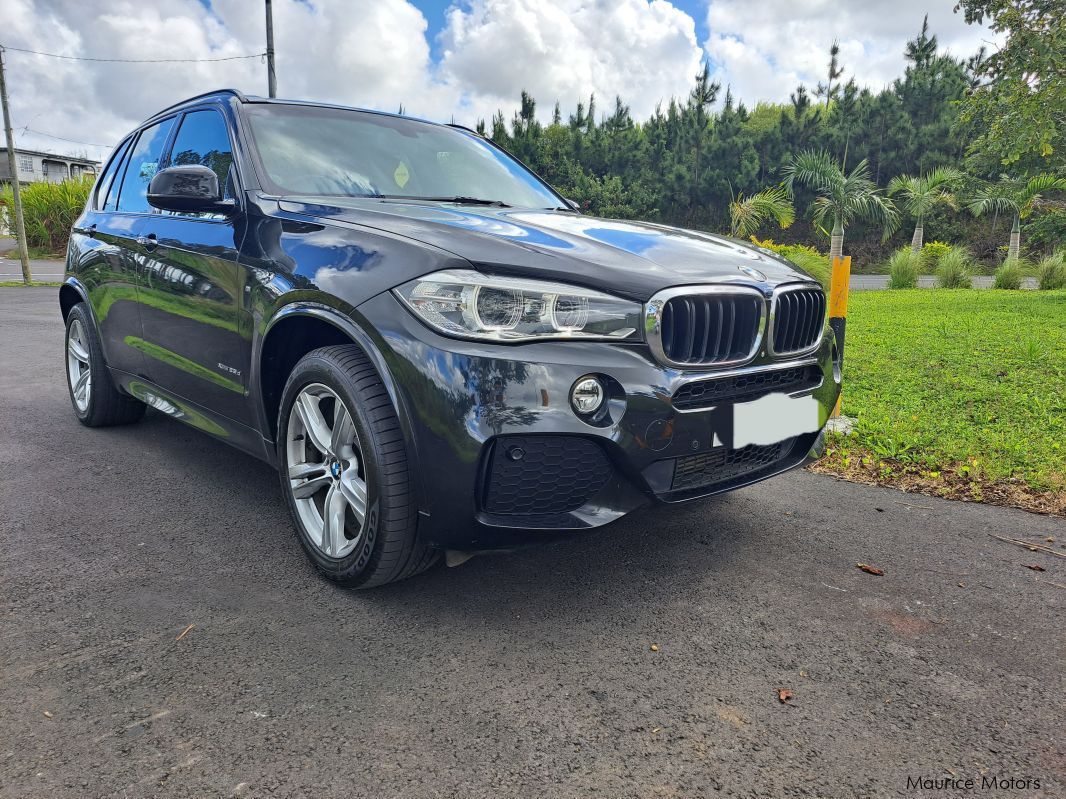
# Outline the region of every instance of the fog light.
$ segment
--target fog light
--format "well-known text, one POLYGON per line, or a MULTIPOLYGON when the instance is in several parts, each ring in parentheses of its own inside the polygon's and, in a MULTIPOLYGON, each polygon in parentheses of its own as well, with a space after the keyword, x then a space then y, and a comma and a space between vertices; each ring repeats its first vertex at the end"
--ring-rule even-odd
POLYGON ((582 415, 593 414, 602 404, 605 398, 605 390, 603 385, 596 377, 586 377, 577 381, 574 385, 571 392, 571 402, 575 411, 582 415))

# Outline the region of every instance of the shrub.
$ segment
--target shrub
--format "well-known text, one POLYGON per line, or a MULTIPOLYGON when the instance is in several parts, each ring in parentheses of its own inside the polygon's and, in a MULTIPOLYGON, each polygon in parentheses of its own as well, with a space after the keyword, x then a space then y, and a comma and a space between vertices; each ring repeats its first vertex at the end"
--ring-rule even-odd
POLYGON ((942 256, 953 249, 952 245, 939 241, 926 242, 921 250, 922 265, 924 270, 928 272, 935 271, 942 256))
MULTIPOLYGON (((93 184, 92 177, 83 177, 56 183, 41 182, 28 184, 21 191, 27 246, 42 249, 52 253, 65 252, 72 225, 84 208, 93 184)), ((8 186, 0 200, 5 207, 13 207, 12 189, 8 186)))
POLYGON ((968 251, 962 247, 950 247, 939 256, 936 272, 937 283, 940 287, 950 289, 971 288, 972 284, 971 274, 972 266, 972 259, 968 251))
POLYGON ((893 253, 888 262, 889 276, 890 274, 889 289, 904 289, 917 287, 918 279, 921 267, 921 255, 915 253, 908 247, 904 247, 893 253))
POLYGON ((1041 260, 1036 268, 1036 274, 1039 290, 1050 290, 1066 288, 1066 250, 1060 250, 1041 260))
POLYGON ((812 246, 799 244, 776 244, 771 239, 759 240, 754 236, 750 236, 751 241, 757 246, 774 252, 791 261, 816 279, 828 290, 831 274, 831 268, 828 258, 812 246))
POLYGON ((1017 259, 1013 259, 1004 262, 995 272, 994 285, 996 289, 1016 290, 1020 289, 1023 275, 1021 262, 1017 259))
POLYGON ((823 256, 816 253, 812 254, 808 252, 809 248, 800 246, 794 250, 787 249, 780 254, 820 282, 824 288, 828 291, 831 275, 831 269, 827 256, 823 256))

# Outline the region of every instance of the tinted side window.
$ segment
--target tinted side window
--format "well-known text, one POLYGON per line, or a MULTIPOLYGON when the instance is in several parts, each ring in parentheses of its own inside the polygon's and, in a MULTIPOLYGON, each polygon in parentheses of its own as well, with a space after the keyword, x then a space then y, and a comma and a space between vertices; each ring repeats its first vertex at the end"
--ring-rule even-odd
POLYGON ((174 122, 173 117, 143 130, 131 152, 122 182, 118 202, 118 210, 124 212, 147 213, 152 210, 147 200, 147 189, 151 179, 157 171, 166 141, 174 122))
POLYGON ((124 140, 116 150, 113 157, 102 174, 99 178, 96 185, 93 205, 97 208, 103 208, 105 199, 115 174, 122 162, 129 142, 124 140))
POLYGON ((232 197, 232 188, 229 184, 230 171, 233 160, 232 150, 226 124, 221 114, 214 110, 205 110, 188 113, 184 117, 172 148, 169 165, 182 165, 197 164, 209 167, 217 174, 224 196, 232 197))
POLYGON ((130 153, 132 149, 132 139, 127 145, 119 166, 107 192, 106 199, 102 210, 109 211, 113 211, 117 210, 117 202, 119 191, 130 157, 130 153))

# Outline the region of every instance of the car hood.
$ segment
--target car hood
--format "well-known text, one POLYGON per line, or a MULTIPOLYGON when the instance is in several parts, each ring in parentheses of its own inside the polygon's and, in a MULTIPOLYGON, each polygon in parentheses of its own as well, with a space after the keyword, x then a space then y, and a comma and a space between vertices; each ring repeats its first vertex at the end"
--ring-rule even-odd
MULTIPOLYGON (((755 285, 767 292, 782 283, 812 279, 794 265, 772 253, 734 239, 651 223, 606 219, 564 211, 504 208, 352 198, 287 198, 279 202, 281 211, 385 231, 427 244, 464 259, 484 272, 565 281, 643 301, 662 289, 673 286, 723 282, 755 285)), ((414 266, 411 275, 397 275, 402 281, 419 277, 426 270, 414 266)))

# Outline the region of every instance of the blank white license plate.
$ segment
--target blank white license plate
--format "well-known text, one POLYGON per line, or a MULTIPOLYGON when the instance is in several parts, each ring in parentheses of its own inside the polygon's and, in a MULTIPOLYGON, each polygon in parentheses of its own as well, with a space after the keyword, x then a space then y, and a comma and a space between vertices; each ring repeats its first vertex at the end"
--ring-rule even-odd
POLYGON ((793 397, 783 393, 772 393, 753 401, 733 404, 733 448, 738 449, 750 444, 761 445, 774 444, 798 435, 817 431, 821 426, 819 402, 811 395, 793 397))

